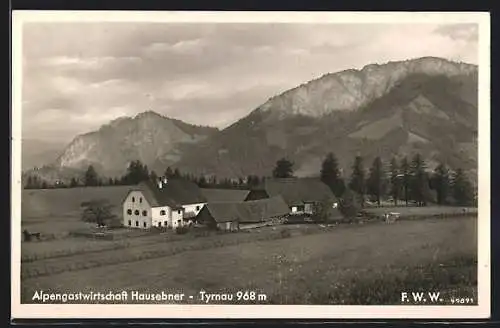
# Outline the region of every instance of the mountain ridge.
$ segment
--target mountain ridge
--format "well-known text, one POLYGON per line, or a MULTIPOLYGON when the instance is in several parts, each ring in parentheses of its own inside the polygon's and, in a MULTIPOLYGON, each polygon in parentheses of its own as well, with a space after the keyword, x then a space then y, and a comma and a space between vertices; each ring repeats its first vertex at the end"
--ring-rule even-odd
POLYGON ((101 174, 116 175, 121 175, 130 161, 138 159, 145 163, 152 164, 156 161, 165 159, 167 163, 168 156, 175 156, 176 148, 183 143, 197 142, 219 129, 210 127, 190 125, 179 120, 167 117, 152 111, 146 111, 131 117, 120 117, 107 124, 102 125, 98 130, 76 136, 66 148, 62 154, 55 160, 54 167, 84 168, 89 165, 94 165, 101 174))
POLYGON ((353 153, 367 154, 367 161, 378 154, 384 157, 399 152, 403 155, 421 151, 433 162, 442 161, 454 166, 463 162, 469 170, 477 166, 477 147, 471 139, 477 134, 477 65, 451 61, 436 57, 422 57, 403 61, 393 61, 383 64, 369 64, 360 69, 349 69, 334 73, 328 73, 272 97, 240 119, 223 129, 191 125, 180 120, 172 119, 152 111, 146 111, 131 117, 120 117, 102 126, 97 130, 76 137, 55 162, 54 167, 81 168, 94 161, 104 173, 113 165, 115 173, 124 172, 127 160, 138 159, 156 170, 163 170, 168 165, 196 174, 214 174, 221 177, 245 176, 249 174, 269 175, 276 160, 280 157, 289 157, 297 161, 296 171, 305 176, 319 172, 319 162, 330 150, 338 154, 343 168, 347 170, 353 153), (447 136, 436 135, 435 131, 450 132, 447 136), (133 151, 133 144, 138 148, 143 147, 144 151, 133 151), (95 134, 100 134, 101 138, 94 139, 95 134), (118 162, 108 156, 119 158, 118 162))

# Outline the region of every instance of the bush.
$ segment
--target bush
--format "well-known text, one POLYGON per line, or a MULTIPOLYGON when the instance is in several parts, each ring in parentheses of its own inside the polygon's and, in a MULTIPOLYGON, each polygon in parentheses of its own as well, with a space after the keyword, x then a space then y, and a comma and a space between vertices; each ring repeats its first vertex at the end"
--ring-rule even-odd
POLYGON ((344 217, 349 220, 352 220, 356 218, 360 211, 361 207, 359 203, 358 197, 351 189, 346 189, 340 201, 339 210, 344 217))
POLYGON ((189 230, 189 228, 185 226, 175 227, 175 232, 178 234, 186 234, 189 230))

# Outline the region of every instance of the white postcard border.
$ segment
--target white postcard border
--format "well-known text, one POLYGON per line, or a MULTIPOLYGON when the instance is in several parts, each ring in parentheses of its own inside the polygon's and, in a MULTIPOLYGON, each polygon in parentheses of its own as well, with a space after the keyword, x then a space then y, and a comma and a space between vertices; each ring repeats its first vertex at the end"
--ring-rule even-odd
POLYGON ((324 12, 177 12, 61 11, 13 11, 12 16, 12 123, 11 154, 11 272, 12 276, 11 317, 15 319, 44 318, 194 318, 246 318, 278 318, 297 319, 301 318, 338 319, 417 318, 449 319, 488 318, 490 314, 490 247, 490 27, 490 16, 488 12, 324 12), (125 22, 187 22, 266 23, 378 23, 382 24, 415 23, 439 23, 444 24, 477 23, 479 28, 479 127, 478 185, 479 189, 478 244, 478 306, 327 306, 319 305, 126 305, 74 305, 20 304, 21 212, 21 152, 22 102, 21 89, 22 69, 22 24, 28 22, 93 22, 102 21, 125 22))

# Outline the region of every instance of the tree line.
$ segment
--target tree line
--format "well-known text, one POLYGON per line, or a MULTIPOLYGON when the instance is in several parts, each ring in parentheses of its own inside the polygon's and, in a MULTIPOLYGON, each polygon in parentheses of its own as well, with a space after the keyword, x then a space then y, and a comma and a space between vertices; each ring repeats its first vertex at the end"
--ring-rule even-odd
MULTIPOLYGON (((361 207, 367 200, 375 202, 380 206, 382 201, 390 199, 396 207, 401 202, 408 206, 411 201, 418 206, 426 206, 429 202, 444 205, 477 206, 476 191, 473 185, 461 167, 453 171, 441 162, 432 172, 428 172, 426 164, 421 155, 417 153, 410 160, 407 156, 399 160, 395 157, 388 163, 384 163, 379 156, 375 158, 368 170, 365 169, 363 156, 355 156, 351 169, 351 175, 345 180, 341 173, 337 158, 333 153, 329 153, 323 161, 321 166, 320 175, 322 181, 329 186, 334 194, 341 199, 356 197, 361 207)), ((293 177, 293 163, 283 158, 277 162, 273 172, 273 177, 284 178, 293 177)))
MULTIPOLYGON (((436 203, 442 205, 475 205, 477 201, 475 194, 475 189, 461 168, 453 170, 441 163, 432 172, 428 172, 425 161, 420 154, 415 154, 411 159, 404 157, 399 160, 395 157, 388 163, 384 163, 379 156, 375 158, 368 170, 365 169, 364 158, 356 155, 352 164, 350 177, 344 178, 341 172, 337 158, 333 153, 329 153, 322 162, 320 170, 321 179, 339 199, 355 197, 362 206, 367 199, 381 205, 381 201, 391 199, 395 206, 402 202, 407 205, 411 202, 423 207, 429 203, 436 203)), ((89 186, 133 185, 147 180, 156 181, 159 177, 155 171, 151 170, 138 159, 130 163, 124 175, 118 178, 110 178, 100 177, 93 166, 89 166, 81 179, 72 178, 69 184, 57 183, 51 185, 35 176, 28 176, 25 186, 26 189, 67 188, 89 186)), ((260 177, 256 175, 250 175, 245 178, 231 179, 219 179, 214 175, 206 177, 182 172, 177 168, 167 167, 162 175, 168 178, 181 178, 194 182, 201 188, 246 189, 254 187, 263 182, 266 177, 260 177)), ((286 178, 294 176, 294 163, 283 158, 278 160, 272 172, 272 176, 276 178, 286 178)))
POLYGON ((178 168, 167 167, 161 176, 160 176, 153 170, 149 170, 147 165, 145 165, 139 160, 130 162, 124 175, 117 178, 100 177, 93 165, 89 165, 87 169, 81 178, 73 177, 68 184, 58 182, 50 184, 37 176, 28 176, 24 188, 29 189, 73 188, 78 187, 105 186, 134 185, 147 180, 156 182, 159 177, 164 176, 168 178, 181 178, 196 183, 199 187, 204 188, 238 189, 251 188, 261 183, 266 178, 255 175, 249 175, 245 178, 232 179, 226 178, 220 179, 214 175, 208 176, 197 176, 193 174, 181 172, 178 168))

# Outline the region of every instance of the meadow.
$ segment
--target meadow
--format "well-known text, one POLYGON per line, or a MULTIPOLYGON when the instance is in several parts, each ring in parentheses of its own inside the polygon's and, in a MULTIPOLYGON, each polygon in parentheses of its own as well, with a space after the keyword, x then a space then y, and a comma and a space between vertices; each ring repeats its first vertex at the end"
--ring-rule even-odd
MULTIPOLYGON (((57 210, 56 205, 46 213, 31 211, 38 216, 23 214, 23 223, 27 226, 36 224, 65 237, 22 244, 21 283, 22 303, 31 303, 34 293, 39 290, 58 292, 112 291, 179 292, 194 296, 194 303, 201 290, 212 292, 246 290, 266 294, 266 303, 277 304, 399 304, 402 289, 421 290, 437 289, 450 295, 475 298, 477 279, 477 218, 475 214, 464 215, 447 208, 418 208, 421 220, 402 220, 392 224, 385 224, 381 221, 367 224, 313 225, 288 225, 256 229, 245 232, 220 234, 191 231, 185 235, 177 235, 170 231, 146 234, 132 231, 122 234, 122 238, 111 241, 72 237, 64 232, 82 224, 72 207, 64 204, 66 216, 41 216, 57 210), (432 217, 442 213, 457 214, 455 217, 432 217)), ((85 195, 72 203, 79 204, 85 195)), ((390 211, 403 213, 401 209, 390 211)))
POLYGON ((448 215, 456 215, 464 213, 469 214, 477 214, 477 208, 467 207, 439 206, 427 206, 423 207, 411 206, 398 206, 396 207, 389 207, 367 208, 366 212, 372 213, 378 215, 382 215, 387 212, 392 212, 399 213, 403 217, 407 217, 409 218, 414 217, 448 215))

